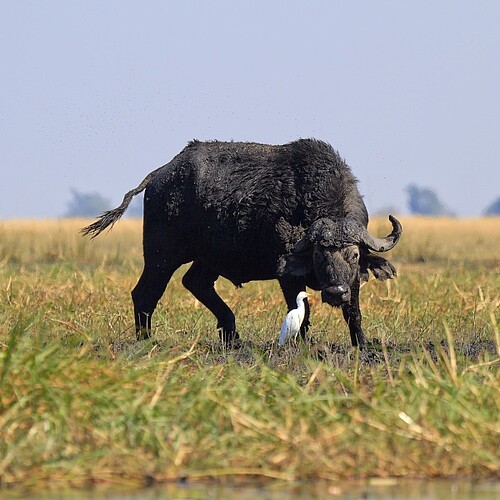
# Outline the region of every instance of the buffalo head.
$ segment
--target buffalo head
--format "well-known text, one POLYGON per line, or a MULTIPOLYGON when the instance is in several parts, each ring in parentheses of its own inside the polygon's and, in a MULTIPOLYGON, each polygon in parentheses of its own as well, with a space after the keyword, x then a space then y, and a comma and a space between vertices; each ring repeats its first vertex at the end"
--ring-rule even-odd
POLYGON ((370 251, 383 252, 390 250, 397 244, 402 232, 401 224, 394 216, 388 216, 394 229, 386 238, 377 238, 369 234, 365 226, 355 219, 347 218, 336 221, 329 218, 323 218, 316 220, 292 248, 290 253, 282 256, 278 264, 278 275, 283 277, 287 275, 304 278, 312 288, 320 289, 322 301, 334 306, 339 306, 351 302, 351 291, 355 285, 358 286, 360 279, 368 279, 368 268, 377 279, 383 280, 396 276, 396 270, 387 260, 380 256, 371 254, 370 251))

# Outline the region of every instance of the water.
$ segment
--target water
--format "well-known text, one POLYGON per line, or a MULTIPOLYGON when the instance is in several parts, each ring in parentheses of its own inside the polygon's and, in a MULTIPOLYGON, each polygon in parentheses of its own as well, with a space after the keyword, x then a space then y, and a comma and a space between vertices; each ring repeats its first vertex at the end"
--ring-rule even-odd
POLYGON ((172 483, 129 492, 106 488, 97 488, 90 490, 74 490, 27 495, 16 491, 0 490, 0 499, 15 498, 50 500, 66 499, 99 500, 149 500, 172 499, 227 499, 248 500, 252 499, 267 500, 292 500, 318 498, 365 499, 422 500, 446 499, 461 500, 469 499, 486 500, 500 500, 500 481, 435 480, 372 479, 364 481, 288 483, 275 482, 260 485, 252 483, 235 486, 228 486, 210 483, 202 483, 186 484, 172 483))

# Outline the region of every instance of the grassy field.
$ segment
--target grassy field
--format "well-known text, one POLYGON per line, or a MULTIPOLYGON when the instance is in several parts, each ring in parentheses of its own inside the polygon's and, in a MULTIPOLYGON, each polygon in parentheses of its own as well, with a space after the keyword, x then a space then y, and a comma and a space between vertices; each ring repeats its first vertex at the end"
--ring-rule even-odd
MULTIPOLYGON (((276 348, 280 324, 287 311, 275 282, 255 282, 238 289, 221 279, 216 287, 236 314, 243 346, 235 352, 220 347, 213 317, 181 286, 182 269, 174 276, 154 316, 154 340, 135 342, 130 293, 141 272, 141 222, 124 219, 111 232, 91 241, 80 237, 77 230, 89 221, 2 222, 0 230, 0 487, 40 488, 83 487, 102 483, 128 488, 179 478, 230 481, 253 477, 283 480, 382 477, 449 477, 500 478, 500 334, 500 219, 434 219, 403 218, 404 236, 390 257, 400 273, 396 281, 380 282, 372 279, 360 290, 366 337, 374 340, 374 348, 361 353, 349 346, 349 336, 340 312, 320 303, 319 293, 313 292, 311 343, 276 348)), ((385 235, 390 229, 388 221, 375 220, 370 231, 385 235)))

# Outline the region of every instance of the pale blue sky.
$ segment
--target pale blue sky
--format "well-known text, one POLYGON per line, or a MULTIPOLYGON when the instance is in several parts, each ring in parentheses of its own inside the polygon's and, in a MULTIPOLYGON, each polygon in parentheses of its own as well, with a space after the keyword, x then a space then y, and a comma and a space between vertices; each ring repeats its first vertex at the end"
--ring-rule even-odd
POLYGON ((500 1, 260 1, 45 1, 0 0, 0 160, 3 178, 0 187, 0 218, 61 216, 74 188, 84 192, 98 191, 116 203, 150 171, 169 160, 193 138, 284 143, 300 137, 315 137, 330 142, 352 166, 370 212, 391 205, 406 211, 405 187, 410 183, 435 189, 444 203, 459 215, 479 215, 500 193, 500 1))

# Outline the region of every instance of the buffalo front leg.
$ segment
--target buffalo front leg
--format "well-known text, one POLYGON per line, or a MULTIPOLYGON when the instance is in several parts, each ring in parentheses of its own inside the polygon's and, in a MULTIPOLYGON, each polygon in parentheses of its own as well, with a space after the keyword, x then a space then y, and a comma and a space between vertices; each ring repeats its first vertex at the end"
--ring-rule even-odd
MULTIPOLYGON (((280 279, 279 282, 289 311, 297 307, 296 300, 297 296, 301 291, 305 291, 306 287, 302 282, 288 279, 280 279)), ((305 340, 310 326, 309 316, 310 318, 310 307, 307 298, 304 299, 305 311, 305 315, 300 330, 301 337, 305 340)))
POLYGON ((342 306, 342 310, 344 318, 349 328, 352 346, 362 348, 366 345, 366 340, 361 326, 362 318, 359 303, 359 281, 351 287, 351 299, 349 303, 342 306))
POLYGON ((217 319, 217 327, 220 331, 220 340, 227 346, 232 346, 239 337, 235 325, 235 317, 232 311, 216 292, 214 286, 218 274, 208 269, 201 262, 195 261, 183 277, 182 282, 185 287, 204 305, 212 312, 217 319))

